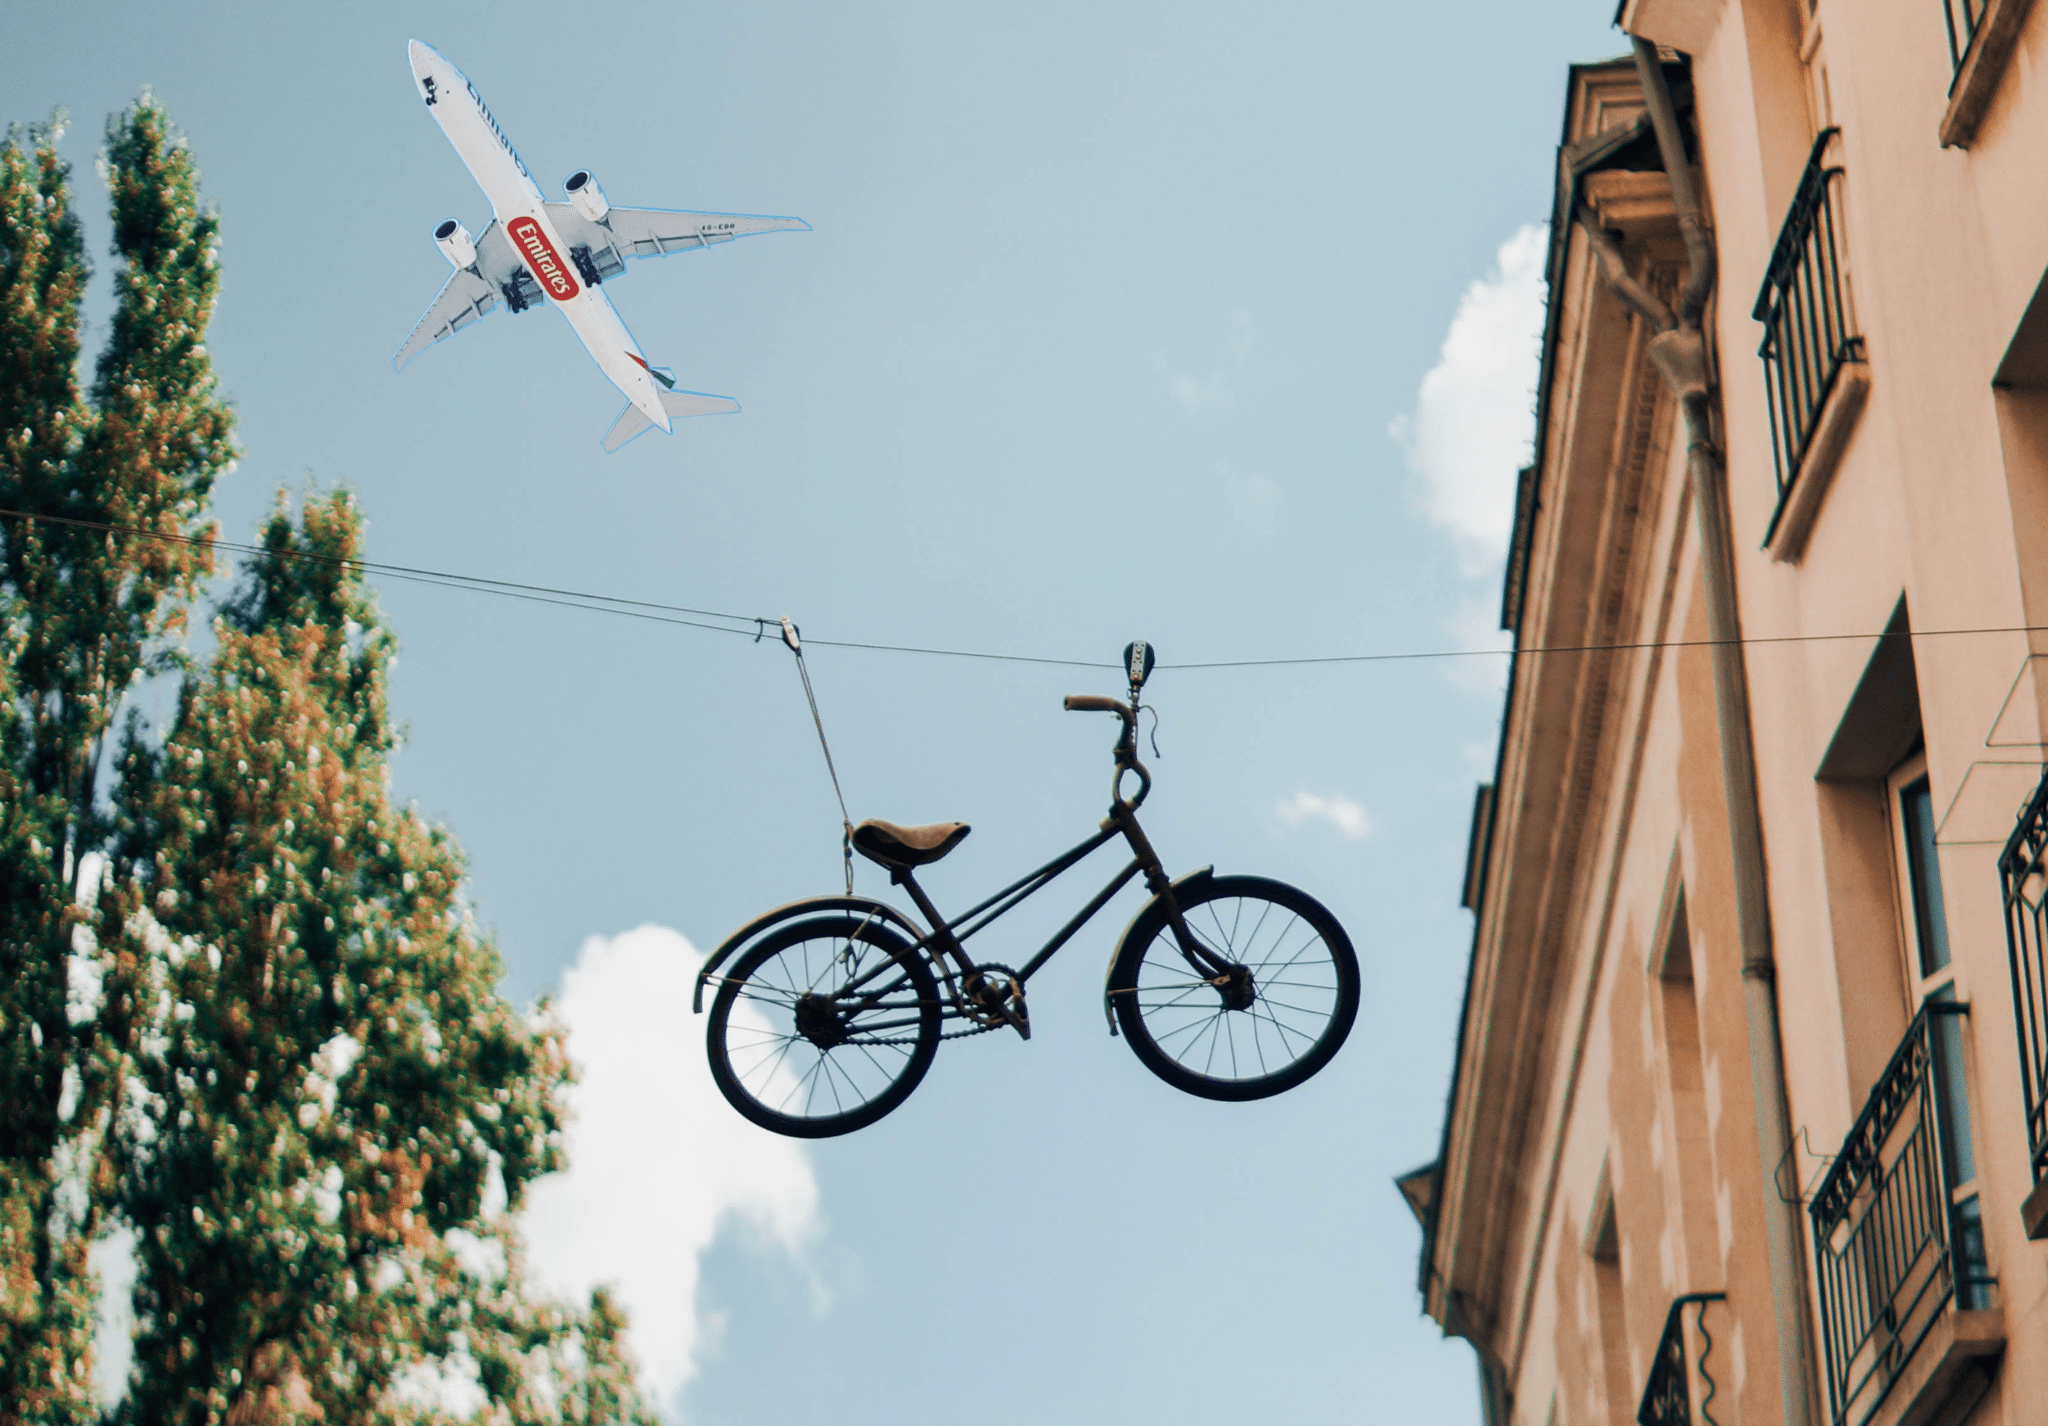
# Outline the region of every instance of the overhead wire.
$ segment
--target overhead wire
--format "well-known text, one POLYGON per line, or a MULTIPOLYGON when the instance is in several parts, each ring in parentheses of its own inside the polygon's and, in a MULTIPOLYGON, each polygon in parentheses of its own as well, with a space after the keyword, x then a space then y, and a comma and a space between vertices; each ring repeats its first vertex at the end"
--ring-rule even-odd
MULTIPOLYGON (((782 618, 737 613, 321 553, 143 529, 139 527, 0 507, 0 518, 133 536, 249 557, 277 557, 350 568, 382 578, 745 637, 758 642, 765 632, 780 632, 782 618)), ((1758 635, 1731 641, 1704 639, 1650 640, 1524 647, 1464 648, 1158 663, 1158 671, 1198 671, 1431 661, 1452 659, 1590 654, 1715 647, 1725 641, 1755 646, 1871 640, 1892 637, 1927 638, 2047 633, 2048 626, 2009 625, 1925 630, 1758 635)), ((806 646, 1072 668, 1119 668, 1117 661, 1061 658, 964 649, 805 637, 806 646)))

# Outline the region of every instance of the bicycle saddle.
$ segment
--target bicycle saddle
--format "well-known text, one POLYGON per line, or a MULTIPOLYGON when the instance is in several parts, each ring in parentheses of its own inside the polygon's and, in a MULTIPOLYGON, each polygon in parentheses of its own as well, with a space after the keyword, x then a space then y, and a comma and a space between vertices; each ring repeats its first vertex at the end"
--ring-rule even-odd
POLYGON ((951 822, 906 827, 870 818, 852 831, 852 846, 867 858, 884 867, 896 870, 933 863, 947 855, 972 830, 967 823, 951 822))

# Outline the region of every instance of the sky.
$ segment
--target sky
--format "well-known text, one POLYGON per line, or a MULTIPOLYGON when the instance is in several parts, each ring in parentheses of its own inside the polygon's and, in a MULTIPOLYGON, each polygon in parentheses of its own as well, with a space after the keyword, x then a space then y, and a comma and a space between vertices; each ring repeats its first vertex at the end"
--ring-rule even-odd
MULTIPOLYGON (((1498 647, 1499 566, 1531 423, 1544 235, 1567 64, 1621 52, 1605 3, 1443 6, 1116 0, 1003 7, 942 3, 227 5, 0 1, 0 120, 38 121, 59 105, 93 252, 89 353, 107 331, 108 224, 93 164, 106 118, 151 85, 188 138, 223 222, 223 294, 208 342, 246 453, 215 502, 226 537, 247 539, 279 491, 346 483, 360 494, 373 560, 796 621, 809 639, 1100 661, 1100 670, 812 645, 810 670, 853 818, 970 821, 976 832, 922 881, 942 907, 962 908, 1090 833, 1107 802, 1109 729, 1060 711, 1063 693, 1120 693, 1110 662, 1135 637, 1176 663, 1498 647), (587 165, 615 204, 801 215, 814 228, 636 264, 605 288, 651 359, 745 407, 604 454, 597 443, 622 404, 555 312, 498 313, 394 373, 389 360, 448 273, 430 230, 449 215, 480 231, 489 208, 411 88, 405 41, 431 42, 469 75, 547 192, 587 165)), ((702 955, 760 910, 839 885, 838 813, 795 668, 779 644, 391 581, 380 601, 403 646, 392 697, 409 730, 394 784, 468 849, 471 900, 505 956, 510 997, 552 996, 581 1067, 570 1172, 536 1186, 524 1211, 536 1266, 558 1291, 617 1283, 647 1380, 671 1420, 695 1426, 885 1421, 1477 1422, 1472 1353, 1419 1315, 1416 1226, 1390 1181, 1435 1153, 1471 929, 1457 902, 1473 787, 1493 770, 1502 659, 1160 671, 1146 692, 1161 716, 1146 827, 1171 872, 1207 865, 1295 882, 1334 909, 1361 953, 1364 1005, 1345 1051, 1299 1090, 1251 1105, 1195 1101, 1154 1080, 1104 1027, 1099 976, 1140 895, 1129 888, 1031 983, 1033 1034, 952 1042, 902 1109, 851 1137, 801 1144, 753 1130, 712 1088, 687 988, 702 955)), ((1104 855, 988 933, 988 956, 1019 964, 1114 870, 1104 855)))

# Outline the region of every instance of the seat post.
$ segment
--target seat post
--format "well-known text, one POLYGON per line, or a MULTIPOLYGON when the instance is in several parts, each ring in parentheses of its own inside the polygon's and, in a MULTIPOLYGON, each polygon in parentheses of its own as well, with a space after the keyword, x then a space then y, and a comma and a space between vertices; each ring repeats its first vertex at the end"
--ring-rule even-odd
POLYGON ((945 919, 915 880, 912 868, 898 865, 890 870, 892 884, 903 887, 924 916, 931 931, 931 939, 938 949, 952 955, 963 971, 971 968, 962 947, 953 934, 945 919))

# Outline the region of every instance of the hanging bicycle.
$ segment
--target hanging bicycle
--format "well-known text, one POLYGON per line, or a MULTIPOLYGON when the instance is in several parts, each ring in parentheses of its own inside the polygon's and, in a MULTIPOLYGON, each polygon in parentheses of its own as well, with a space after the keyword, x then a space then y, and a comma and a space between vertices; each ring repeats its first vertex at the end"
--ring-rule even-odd
POLYGON ((941 1040, 1009 1027, 1028 1039, 1027 981, 1133 877, 1142 875, 1152 897, 1135 916, 1111 956, 1104 1013, 1145 1065, 1174 1088, 1212 1100, 1255 1100, 1298 1086, 1328 1063, 1350 1032, 1360 996, 1356 957, 1342 926, 1318 901, 1294 887, 1256 876, 1216 876, 1208 867, 1170 881, 1136 818, 1152 781, 1135 748, 1139 693, 1153 665, 1153 650, 1141 642, 1126 649, 1130 702, 1092 695, 1068 696, 1066 710, 1112 712, 1120 719, 1110 811, 1094 835, 954 919, 944 918, 916 880, 913 869, 939 862, 970 832, 962 822, 909 827, 871 820, 849 829, 850 848, 888 870, 931 929, 883 902, 851 895, 806 899, 769 912, 736 932, 708 959, 697 979, 692 1010, 702 1013, 705 988, 716 986, 706 1035, 711 1071, 727 1101, 752 1122, 788 1136, 815 1138, 847 1133, 873 1123, 900 1105, 926 1075, 941 1040), (1021 968, 973 960, 965 942, 1119 835, 1128 843, 1132 860, 1021 968))

